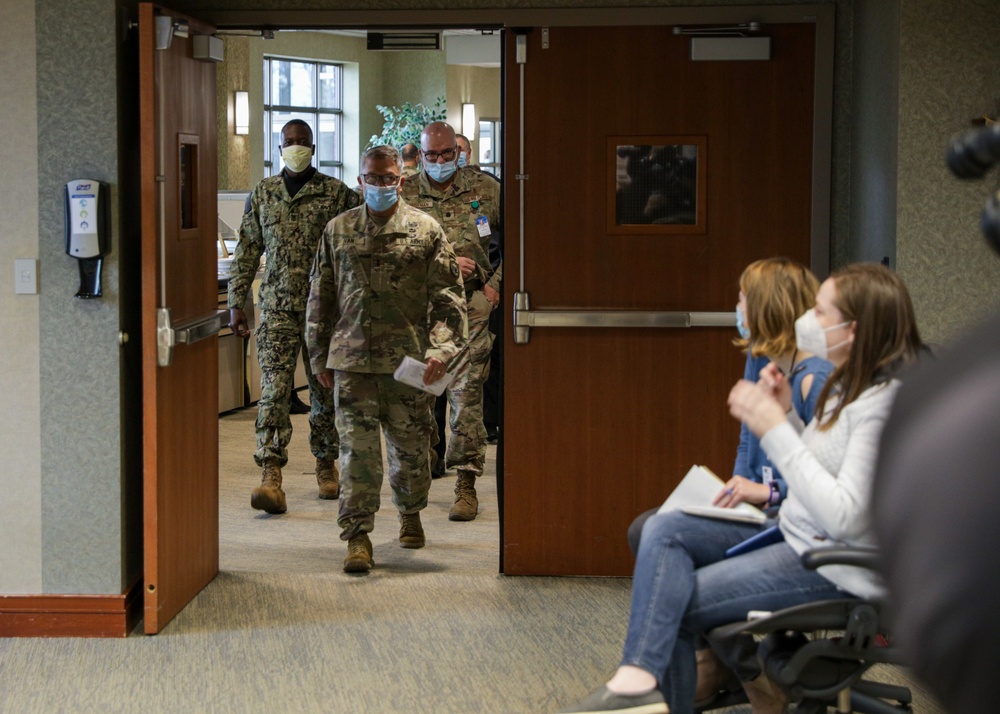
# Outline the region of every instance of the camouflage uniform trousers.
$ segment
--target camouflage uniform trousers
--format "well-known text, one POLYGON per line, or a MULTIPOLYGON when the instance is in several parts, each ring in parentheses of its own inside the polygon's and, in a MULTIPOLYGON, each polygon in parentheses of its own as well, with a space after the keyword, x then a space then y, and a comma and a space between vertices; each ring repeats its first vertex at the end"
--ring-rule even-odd
POLYGON ((340 457, 339 461, 341 490, 338 524, 342 529, 341 540, 347 540, 362 532, 370 533, 374 527, 374 515, 379 509, 383 472, 380 436, 380 426, 385 436, 393 503, 401 514, 416 513, 426 507, 431 482, 428 449, 433 422, 432 408, 434 396, 397 382, 391 374, 358 373, 336 370, 334 374, 334 401, 336 405, 336 422, 340 437, 340 457))
MULTIPOLYGON (((287 462, 287 449, 292 433, 289 406, 298 354, 304 349, 305 311, 272 310, 261 312, 260 323, 255 332, 259 361, 262 373, 261 388, 256 425, 257 449, 253 457, 258 466, 273 464, 283 468, 287 462)), ((309 442, 312 453, 319 459, 336 460, 339 453, 339 443, 335 425, 335 410, 332 390, 324 388, 313 375, 308 359, 304 359, 311 408, 309 416, 310 430, 309 442)))
MULTIPOLYGON (((451 438, 447 440, 446 463, 448 468, 454 467, 460 474, 478 477, 482 475, 486 459, 487 436, 483 420, 483 384, 489 372, 491 350, 494 337, 487 327, 492 307, 480 288, 468 296, 468 330, 470 342, 466 366, 460 370, 446 392, 450 410, 450 422, 451 438)), ((435 421, 430 444, 437 444, 440 436, 435 421)))

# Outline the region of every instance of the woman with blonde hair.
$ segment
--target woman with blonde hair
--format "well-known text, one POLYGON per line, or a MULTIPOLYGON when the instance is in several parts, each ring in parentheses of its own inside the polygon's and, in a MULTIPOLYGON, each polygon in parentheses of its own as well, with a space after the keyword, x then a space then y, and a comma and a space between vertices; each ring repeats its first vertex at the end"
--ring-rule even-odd
MULTIPOLYGON (((745 269, 739 281, 740 292, 737 310, 741 337, 734 342, 748 354, 744 379, 756 382, 761 370, 769 363, 773 364, 790 380, 793 407, 804 421, 808 421, 814 412, 817 398, 832 368, 829 362, 796 347, 795 321, 814 304, 819 284, 813 273, 800 264, 783 256, 755 261, 745 269)), ((733 476, 715 499, 715 506, 732 507, 745 501, 761 507, 778 506, 787 494, 787 487, 779 472, 761 449, 759 439, 743 425, 733 476)))
MULTIPOLYGON (((805 422, 811 418, 821 389, 833 366, 828 362, 796 348, 795 320, 814 304, 819 282, 807 268, 785 256, 754 261, 743 272, 738 282, 739 294, 736 308, 738 336, 733 342, 747 354, 743 379, 756 381, 761 370, 772 362, 791 380, 793 407, 805 422)), ((778 506, 787 494, 787 487, 779 472, 761 448, 759 439, 743 425, 732 476, 714 500, 714 506, 733 507, 744 501, 763 508, 778 506)), ((637 553, 642 528, 646 520, 657 512, 652 509, 637 517, 629 527, 628 540, 633 553, 637 553)))
MULTIPOLYGON (((800 554, 811 548, 872 545, 869 503, 879 439, 899 384, 894 376, 901 367, 917 358, 920 342, 909 294, 897 276, 884 266, 850 265, 822 282, 814 306, 796 321, 797 348, 829 359, 835 368, 819 396, 815 417, 806 426, 791 407, 792 393, 789 381, 773 363, 763 370, 759 382, 739 381, 729 395, 730 412, 760 438, 762 446, 789 484, 788 496, 781 508, 780 528, 785 540, 724 560, 724 551, 760 528, 701 518, 708 526, 693 527, 694 517, 671 513, 651 517, 644 526, 634 576, 630 620, 622 660, 613 677, 584 702, 563 712, 641 712, 645 714, 689 714, 693 711, 696 676, 694 649, 697 637, 715 627, 744 619, 749 610, 771 611, 818 600, 855 596, 870 597, 882 592, 875 575, 867 570, 840 565, 809 571, 800 562, 800 554)), ((785 696, 761 676, 752 637, 727 643, 726 660, 742 682, 755 714, 778 714, 784 710, 785 696)))

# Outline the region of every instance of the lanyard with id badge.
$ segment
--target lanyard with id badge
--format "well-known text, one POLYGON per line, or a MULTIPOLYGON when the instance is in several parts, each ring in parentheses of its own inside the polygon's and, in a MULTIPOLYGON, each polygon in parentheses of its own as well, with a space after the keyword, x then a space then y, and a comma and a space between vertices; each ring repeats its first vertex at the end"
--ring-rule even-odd
MULTIPOLYGON (((476 218, 476 226, 478 234, 482 239, 491 235, 491 229, 489 224, 488 217, 484 215, 481 215, 476 218)), ((474 210, 478 210, 480 203, 478 199, 471 201, 471 208, 474 210)))

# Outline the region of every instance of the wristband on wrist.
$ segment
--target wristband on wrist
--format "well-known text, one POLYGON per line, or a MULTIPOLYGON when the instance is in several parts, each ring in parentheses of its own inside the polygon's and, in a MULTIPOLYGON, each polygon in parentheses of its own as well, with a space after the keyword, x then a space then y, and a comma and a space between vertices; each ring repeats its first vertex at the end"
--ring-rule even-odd
POLYGON ((781 495, 776 481, 772 481, 769 485, 770 489, 770 492, 768 500, 768 505, 773 506, 777 505, 780 499, 781 495))

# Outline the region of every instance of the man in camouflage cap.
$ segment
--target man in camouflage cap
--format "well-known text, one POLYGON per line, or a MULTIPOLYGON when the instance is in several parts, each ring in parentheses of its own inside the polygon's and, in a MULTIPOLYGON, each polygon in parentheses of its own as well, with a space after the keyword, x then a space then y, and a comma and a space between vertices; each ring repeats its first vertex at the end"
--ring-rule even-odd
POLYGON ((384 432, 394 504, 400 515, 400 546, 419 549, 426 543, 419 512, 425 507, 431 482, 429 460, 433 395, 396 381, 392 375, 406 356, 423 363, 422 382, 429 385, 444 377, 447 365, 465 346, 467 327, 462 281, 454 251, 437 222, 399 200, 403 182, 399 151, 389 146, 369 149, 362 158, 359 182, 363 189, 365 205, 343 213, 327 225, 313 265, 307 312, 307 342, 312 369, 323 384, 332 388, 337 409, 336 423, 339 434, 342 492, 338 522, 349 549, 344 565, 345 572, 367 572, 374 565, 369 534, 373 529, 383 475, 379 428, 384 432))
POLYGON ((486 451, 486 433, 482 415, 483 381, 489 370, 489 359, 493 336, 488 329, 489 314, 498 305, 503 263, 494 271, 489 261, 489 245, 492 232, 500 223, 499 200, 499 184, 494 178, 478 171, 458 167, 458 146, 454 129, 446 123, 435 122, 428 125, 421 135, 422 170, 418 176, 403 186, 403 198, 409 204, 435 218, 441 225, 454 248, 463 278, 467 305, 470 346, 467 367, 459 371, 447 392, 451 415, 450 421, 452 436, 447 449, 447 466, 456 468, 455 501, 449 513, 450 520, 469 521, 476 517, 479 509, 474 480, 483 473, 486 451))
MULTIPOLYGON (((287 462, 287 448, 292 432, 289 408, 297 356, 304 342, 306 305, 309 289, 309 273, 324 227, 334 216, 361 203, 358 195, 336 179, 320 173, 310 164, 314 149, 312 129, 302 120, 292 119, 281 130, 281 153, 285 166, 280 174, 263 179, 252 192, 240 228, 240 235, 232 263, 228 297, 231 326, 238 336, 249 336, 248 321, 243 309, 263 253, 267 256, 262 282, 259 290, 260 324, 256 329, 257 348, 262 374, 256 426, 257 447, 253 459, 263 470, 262 484, 251 492, 251 507, 271 513, 283 513, 287 509, 281 471, 287 462)), ((316 459, 316 473, 320 498, 335 499, 340 495, 336 460, 339 452, 332 394, 316 380, 307 362, 305 369, 310 393, 310 448, 316 459)))

